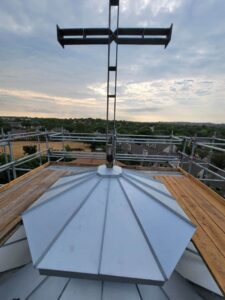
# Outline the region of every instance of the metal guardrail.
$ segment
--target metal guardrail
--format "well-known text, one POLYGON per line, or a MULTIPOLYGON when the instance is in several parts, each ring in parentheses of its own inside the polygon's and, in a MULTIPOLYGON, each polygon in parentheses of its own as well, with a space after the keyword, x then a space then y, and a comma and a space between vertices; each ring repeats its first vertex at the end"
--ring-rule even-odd
MULTIPOLYGON (((134 161, 141 162, 139 161, 156 162, 170 162, 177 161, 177 162, 180 160, 178 155, 172 155, 174 156, 168 155, 157 155, 127 154, 117 153, 116 155, 116 159, 122 161, 134 161)), ((76 151, 51 151, 50 157, 58 157, 73 158, 77 159, 78 158, 84 158, 101 159, 105 159, 105 153, 103 152, 90 152, 84 151, 80 152, 76 151)))
MULTIPOLYGON (((0 138, 0 147, 2 147, 5 158, 5 164, 0 165, 0 172, 7 172, 9 182, 11 179, 11 171, 14 179, 17 176, 16 171, 27 171, 30 169, 22 166, 33 159, 39 159, 39 164, 42 164, 42 156, 48 157, 48 160, 55 159, 60 161, 66 158, 72 159, 83 158, 105 159, 105 152, 65 151, 65 146, 64 142, 69 141, 90 143, 94 142, 102 144, 106 142, 106 134, 80 133, 50 132, 28 132, 17 134, 5 135, 2 130, 2 134, 0 138), (29 138, 35 139, 38 144, 38 150, 35 154, 27 155, 18 159, 14 159, 12 143, 17 140, 31 139, 29 138), (61 141, 63 151, 52 151, 49 146, 49 141, 61 141), (40 137, 45 138, 46 146, 44 150, 40 150, 40 137), (7 152, 9 153, 9 160, 8 162, 7 152), (8 146, 8 151, 6 150, 8 146)), ((216 182, 225 182, 225 171, 211 163, 211 160, 213 151, 224 153, 225 151, 225 139, 214 137, 194 137, 167 135, 144 135, 122 134, 117 134, 117 145, 128 144, 136 144, 148 146, 149 145, 165 145, 173 147, 174 145, 183 146, 183 150, 176 153, 170 150, 168 154, 149 155, 151 154, 137 154, 121 153, 117 152, 116 159, 124 162, 128 161, 139 162, 159 163, 179 165, 184 165, 188 164, 188 172, 192 174, 192 166, 195 166, 204 171, 208 175, 198 179, 207 183, 216 182), (207 162, 199 159, 195 156, 196 147, 204 148, 209 151, 209 156, 207 162), (191 153, 189 156, 186 152, 187 143, 191 149, 191 153)))

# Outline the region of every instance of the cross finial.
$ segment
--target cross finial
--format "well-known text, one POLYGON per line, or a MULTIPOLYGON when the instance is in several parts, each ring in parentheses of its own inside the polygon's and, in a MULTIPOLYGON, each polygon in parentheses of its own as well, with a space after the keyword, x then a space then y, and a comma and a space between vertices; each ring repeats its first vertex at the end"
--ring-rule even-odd
POLYGON ((62 47, 66 45, 108 45, 108 56, 107 95, 106 122, 106 153, 107 167, 112 168, 116 155, 116 110, 117 88, 118 45, 162 45, 166 48, 171 39, 172 31, 172 25, 167 28, 123 28, 119 27, 119 0, 109 0, 109 13, 108 28, 73 28, 61 29, 57 24, 57 38, 62 47), (113 31, 111 27, 111 17, 112 7, 116 7, 116 29, 113 31), (113 129, 109 129, 109 122, 110 100, 113 99, 113 129), (113 71, 114 75, 114 86, 113 93, 110 93, 110 76, 113 71), (115 60, 112 65, 112 52, 111 45, 113 41, 116 43, 115 54, 115 60), (112 134, 109 132, 112 131, 112 134))

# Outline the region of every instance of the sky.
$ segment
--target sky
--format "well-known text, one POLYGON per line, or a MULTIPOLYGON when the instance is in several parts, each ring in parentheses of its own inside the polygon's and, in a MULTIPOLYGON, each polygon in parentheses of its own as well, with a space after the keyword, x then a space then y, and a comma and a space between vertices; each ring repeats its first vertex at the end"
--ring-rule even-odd
MULTIPOLYGON (((120 0, 120 27, 168 27, 173 23, 172 39, 166 50, 161 46, 119 46, 118 67, 118 78, 117 119, 136 121, 154 122, 159 121, 180 121, 225 123, 225 0, 120 0)), ((56 23, 61 27, 108 27, 108 0, 0 0, 0 116, 11 116, 77 118, 82 117, 105 118, 106 108, 107 46, 102 45, 76 46, 66 46, 64 50, 57 42, 56 33, 56 23)))

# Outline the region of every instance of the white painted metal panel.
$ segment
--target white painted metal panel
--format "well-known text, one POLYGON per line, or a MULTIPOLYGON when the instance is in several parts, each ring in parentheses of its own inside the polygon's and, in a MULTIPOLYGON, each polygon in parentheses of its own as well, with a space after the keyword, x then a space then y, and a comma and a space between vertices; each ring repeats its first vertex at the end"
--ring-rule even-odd
POLYGON ((44 202, 47 201, 52 198, 57 197, 68 191, 72 188, 74 188, 78 185, 82 183, 82 181, 88 180, 92 175, 94 173, 90 172, 88 173, 86 172, 82 172, 79 174, 67 176, 62 177, 55 183, 36 201, 32 204, 32 208, 39 205, 44 202))
POLYGON ((180 258, 181 257, 195 230, 194 226, 187 222, 177 214, 170 210, 159 201, 152 198, 141 190, 137 188, 125 179, 121 179, 121 183, 142 226, 155 253, 159 260, 162 267, 168 279, 180 258))
POLYGON ((166 300, 170 299, 175 300, 201 300, 202 298, 198 296, 193 286, 192 286, 175 271, 168 282, 162 287, 147 285, 140 285, 117 282, 100 281, 81 279, 73 279, 57 277, 42 277, 30 264, 9 275, 3 282, 0 282, 0 300, 7 300, 18 299, 23 300, 54 300, 58 299, 65 300, 138 300, 166 300))
POLYGON ((92 189, 96 185, 99 180, 100 179, 96 177, 89 180, 88 184, 82 183, 78 185, 75 194, 73 190, 68 190, 58 196, 55 197, 54 200, 46 201, 44 205, 37 206, 29 210, 23 214, 23 222, 25 227, 26 233, 31 251, 32 259, 34 263, 42 256, 44 252, 52 241, 58 234, 67 221, 76 210, 92 189))
POLYGON ((98 186, 92 193, 85 203, 77 213, 70 221, 52 245, 37 267, 43 271, 43 269, 56 270, 61 270, 61 274, 58 271, 57 275, 64 276, 64 270, 67 277, 66 272, 82 273, 98 275, 99 263, 101 252, 101 245, 103 232, 105 211, 106 207, 106 201, 108 193, 109 182, 106 179, 102 179, 98 186))
POLYGON ((183 255, 181 259, 178 263, 176 267, 176 270, 185 278, 186 278, 192 282, 221 296, 222 296, 222 292, 221 292, 211 274, 206 266, 204 262, 191 242, 188 246, 188 248, 192 250, 193 252, 186 250, 183 255))
POLYGON ((28 297, 29 300, 57 300, 60 295, 68 280, 68 278, 54 277, 47 277, 46 280, 43 281, 38 288, 31 292, 31 293, 28 297))
POLYGON ((106 275, 126 278, 136 282, 141 280, 162 282, 164 279, 152 253, 138 224, 131 210, 117 179, 111 179, 109 199, 103 248, 102 259, 100 273, 106 275))
POLYGON ((115 169, 106 169, 100 166, 98 171, 64 177, 58 181, 50 191, 44 194, 36 204, 22 216, 31 249, 33 261, 43 274, 47 275, 95 278, 102 280, 119 280, 136 283, 147 283, 162 284, 171 274, 193 234, 195 229, 176 202, 164 187, 162 183, 149 179, 142 175, 130 175, 128 170, 125 175, 120 166, 115 169), (110 183, 109 195, 107 188, 110 183))
POLYGON ((26 298, 45 278, 45 276, 40 276, 38 271, 34 269, 32 265, 30 264, 16 272, 9 277, 8 280, 0 284, 0 295, 2 300, 22 299, 26 299, 26 298))
POLYGON ((23 225, 21 225, 11 236, 5 243, 4 245, 9 244, 7 243, 11 243, 21 239, 26 238, 26 235, 25 230, 23 225))
MULTIPOLYGON (((162 287, 155 286, 149 285, 138 285, 138 287, 140 291, 142 298, 142 300, 153 300, 157 299, 158 300, 166 300, 170 299, 168 297, 162 288, 162 287)), ((181 300, 180 298, 179 300, 181 300)))
POLYGON ((161 191, 171 197, 171 195, 170 193, 164 184, 158 180, 154 178, 153 177, 153 176, 157 176, 159 174, 155 173, 154 175, 148 175, 142 172, 143 171, 138 171, 134 172, 131 170, 124 172, 124 175, 127 175, 137 180, 139 180, 151 187, 160 191, 161 191))
POLYGON ((181 276, 176 272, 173 272, 172 277, 171 275, 170 280, 163 285, 163 289, 168 296, 169 298, 170 299, 180 300, 178 299, 186 300, 203 300, 202 297, 199 296, 191 285, 181 276))
POLYGON ((19 267, 28 263, 31 261, 31 257, 29 249, 27 240, 22 240, 18 242, 14 242, 11 244, 7 244, 0 247, 0 272, 3 272, 19 267))
POLYGON ((140 297, 138 292, 137 287, 135 284, 131 284, 115 282, 104 282, 103 287, 103 291, 102 300, 117 300, 121 299, 122 300, 140 300, 140 297))
POLYGON ((145 179, 143 180, 142 178, 138 180, 135 177, 135 179, 130 176, 125 177, 130 180, 129 181, 142 189, 148 193, 150 197, 154 197, 155 198, 162 203, 170 208, 183 216, 188 220, 190 220, 176 201, 171 195, 167 190, 167 194, 163 189, 164 185, 160 183, 161 186, 157 187, 155 187, 155 182, 153 182, 149 179, 145 179))
POLYGON ((101 300, 102 284, 102 282, 100 281, 76 279, 71 279, 67 287, 61 297, 60 300, 72 300, 70 299, 77 300, 101 300))

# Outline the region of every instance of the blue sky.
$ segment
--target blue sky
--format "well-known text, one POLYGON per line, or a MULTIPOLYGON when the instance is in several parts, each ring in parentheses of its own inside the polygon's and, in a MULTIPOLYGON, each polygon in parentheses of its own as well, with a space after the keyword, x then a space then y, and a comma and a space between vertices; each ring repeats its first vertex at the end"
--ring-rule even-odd
MULTIPOLYGON (((174 24, 172 40, 167 49, 159 46, 119 46, 118 95, 117 118, 136 121, 180 121, 225 123, 225 0, 120 0, 120 27, 169 27, 172 22, 174 24)), ((56 23, 61 27, 107 27, 108 15, 108 0, 7 0, 0 1, 0 115, 30 116, 45 117, 105 117, 107 61, 107 46, 68 46, 63 50, 56 40, 56 23)))

